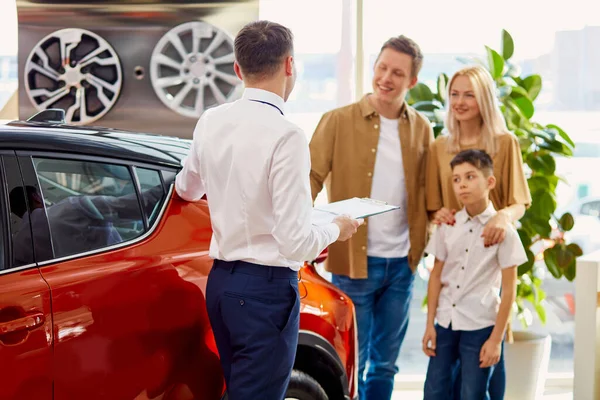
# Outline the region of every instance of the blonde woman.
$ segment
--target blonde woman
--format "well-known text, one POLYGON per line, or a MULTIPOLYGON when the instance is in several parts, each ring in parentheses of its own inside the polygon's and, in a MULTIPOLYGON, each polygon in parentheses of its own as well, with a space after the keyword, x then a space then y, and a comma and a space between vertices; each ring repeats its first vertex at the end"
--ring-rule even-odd
POLYGON ((517 138, 509 132, 499 106, 492 77, 485 68, 477 65, 463 68, 454 74, 448 85, 448 107, 446 121, 447 135, 439 136, 432 145, 428 160, 426 182, 427 206, 432 222, 438 225, 442 223, 454 224, 454 213, 462 207, 452 188, 452 174, 449 161, 459 152, 468 149, 481 149, 492 156, 494 164, 494 174, 498 183, 491 193, 491 199, 498 213, 487 223, 483 233, 484 241, 487 246, 499 243, 503 240, 506 227, 521 218, 531 201, 529 190, 522 166, 523 162, 517 138))
MULTIPOLYGON (((466 67, 456 72, 451 79, 448 86, 448 106, 446 120, 446 135, 439 136, 432 144, 427 166, 426 183, 426 204, 432 222, 437 225, 455 223, 455 212, 463 207, 453 190, 450 162, 459 151, 470 149, 480 149, 492 156, 496 181, 496 187, 490 191, 490 198, 498 214, 484 222, 482 238, 486 247, 495 245, 503 241, 508 227, 523 216, 527 206, 531 203, 531 197, 523 169, 523 163, 518 140, 508 129, 500 109, 493 79, 485 68, 476 65, 466 67)), ((504 398, 505 372, 502 352, 500 360, 495 369, 490 382, 489 392, 491 400, 500 400, 504 398)), ((460 388, 460 375, 454 388, 460 388)), ((455 391, 455 400, 459 399, 459 391, 455 391)))

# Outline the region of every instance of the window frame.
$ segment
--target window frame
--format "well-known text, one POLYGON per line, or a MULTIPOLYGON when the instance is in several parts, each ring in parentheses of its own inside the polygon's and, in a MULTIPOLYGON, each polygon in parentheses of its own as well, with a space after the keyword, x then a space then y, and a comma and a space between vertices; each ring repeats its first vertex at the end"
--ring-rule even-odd
POLYGON ((131 173, 134 178, 134 184, 137 192, 138 200, 142 213, 144 224, 144 231, 147 231, 149 228, 149 224, 148 215, 146 215, 141 193, 142 193, 141 184, 138 173, 137 168, 147 170, 156 171, 160 181, 160 185, 162 189, 163 196, 167 196, 168 189, 165 188, 165 183, 163 177, 163 170, 159 168, 153 168, 137 166, 130 166, 131 173))
MULTIPOLYGON (((12 273, 17 271, 29 269, 36 266, 34 263, 25 265, 15 266, 13 264, 12 255, 13 251, 12 246, 12 234, 9 221, 10 221, 10 208, 8 188, 6 177, 5 158, 8 157, 12 157, 18 162, 15 151, 11 150, 0 150, 0 210, 1 208, 0 222, 2 226, 0 229, 0 245, 4 246, 3 257, 3 266, 0 270, 0 275, 12 273)), ((19 170, 19 175, 18 179, 23 183, 22 176, 19 170)))
MULTIPOLYGON (((176 168, 169 168, 163 165, 139 162, 128 160, 98 156, 90 156, 83 154, 76 154, 59 152, 37 151, 15 151, 20 166, 24 185, 32 185, 41 188, 33 160, 34 157, 41 158, 71 161, 107 163, 113 165, 126 167, 131 175, 140 210, 144 223, 144 232, 140 235, 132 239, 124 241, 120 243, 105 247, 62 257, 56 257, 53 253, 53 258, 46 260, 38 260, 36 254, 36 266, 44 266, 66 261, 82 258, 107 252, 123 248, 142 241, 149 237, 155 230, 161 221, 172 196, 173 186, 165 190, 163 177, 162 176, 163 171, 172 171, 177 173, 176 168), (143 211, 143 205, 140 192, 141 186, 137 175, 135 172, 135 167, 157 170, 161 178, 161 182, 163 185, 163 192, 165 196, 163 203, 160 208, 159 215, 150 227, 148 223, 147 217, 143 211)), ((50 230, 47 213, 44 207, 44 217, 49 230, 50 230)), ((33 243, 34 251, 37 244, 33 243)), ((52 237, 50 233, 48 237, 52 237)))

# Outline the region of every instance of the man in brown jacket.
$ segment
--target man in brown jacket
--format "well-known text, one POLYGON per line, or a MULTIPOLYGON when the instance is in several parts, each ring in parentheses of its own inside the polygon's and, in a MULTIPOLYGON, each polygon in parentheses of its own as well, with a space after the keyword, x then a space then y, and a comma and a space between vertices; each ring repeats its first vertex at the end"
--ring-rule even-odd
POLYGON ((423 58, 419 46, 409 38, 398 36, 390 39, 383 45, 374 67, 373 92, 363 97, 359 102, 326 113, 322 118, 310 143, 312 169, 310 175, 313 201, 326 183, 329 201, 333 202, 353 197, 368 197, 400 206, 399 210, 371 217, 348 242, 331 244, 326 269, 332 273, 332 282, 346 293, 355 303, 358 328, 359 352, 359 399, 364 400, 385 400, 391 398, 398 355, 407 328, 414 273, 425 247, 428 219, 425 204, 425 170, 428 148, 433 139, 432 129, 427 119, 406 104, 405 97, 409 89, 415 86, 423 58), (364 373, 367 360, 369 365, 366 378, 364 373))

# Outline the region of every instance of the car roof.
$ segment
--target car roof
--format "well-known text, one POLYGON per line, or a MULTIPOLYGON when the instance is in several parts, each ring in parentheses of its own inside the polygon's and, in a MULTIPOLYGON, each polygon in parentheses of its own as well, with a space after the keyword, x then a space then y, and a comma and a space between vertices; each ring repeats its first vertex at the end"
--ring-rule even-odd
POLYGON ((111 128, 87 126, 78 126, 50 123, 15 121, 0 126, 0 149, 63 152, 77 154, 116 158, 137 162, 157 164, 179 168, 183 160, 187 155, 191 144, 190 140, 173 137, 142 133, 129 132, 111 128))

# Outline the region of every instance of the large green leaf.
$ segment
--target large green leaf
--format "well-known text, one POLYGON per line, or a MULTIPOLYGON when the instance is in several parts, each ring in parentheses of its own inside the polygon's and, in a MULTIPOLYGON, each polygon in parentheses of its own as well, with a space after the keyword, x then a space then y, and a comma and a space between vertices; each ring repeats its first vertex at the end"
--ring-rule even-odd
POLYGON ((583 252, 580 246, 574 243, 570 243, 572 244, 567 245, 567 248, 576 256, 574 257, 579 257, 583 255, 583 252))
POLYGON ((535 100, 539 94, 542 88, 542 80, 541 76, 537 75, 531 75, 525 78, 522 83, 523 88, 527 91, 531 100, 535 100))
POLYGON ((545 190, 539 190, 532 193, 532 204, 529 210, 535 215, 543 219, 550 219, 556 208, 556 201, 553 193, 545 190))
POLYGON ((510 59, 512 56, 514 52, 514 42, 511 35, 507 31, 503 29, 502 32, 502 57, 506 60, 510 59))
POLYGON ((531 192, 544 191, 550 191, 554 192, 554 188, 555 189, 558 183, 558 179, 556 176, 540 175, 536 174, 528 179, 528 184, 531 192))
MULTIPOLYGON (((523 114, 525 118, 529 119, 534 115, 535 109, 533 103, 528 97, 523 96, 519 96, 515 98, 513 98, 513 100, 516 104, 523 114)), ((511 92, 511 98, 514 92, 516 91, 513 90, 512 94, 511 92)))
POLYGON ((505 98, 503 104, 508 108, 506 113, 505 118, 510 120, 515 126, 521 126, 525 120, 525 116, 519 107, 515 102, 513 98, 509 96, 505 98))
POLYGON ((565 268, 564 269, 564 275, 568 281, 572 281, 575 279, 576 275, 576 260, 577 259, 573 258, 570 264, 565 268))
POLYGON ((573 147, 575 147, 575 145, 570 136, 559 127, 558 126, 553 124, 546 125, 546 129, 552 130, 559 134, 560 137, 573 147))
POLYGON ((538 174, 541 173, 545 175, 553 175, 556 168, 556 164, 554 158, 549 154, 538 155, 535 153, 529 153, 526 158, 527 165, 538 174))
POLYGON ((535 258, 534 254, 526 246, 526 252, 528 259, 529 260, 519 266, 518 267, 518 275, 521 276, 529 272, 533 269, 535 258))
POLYGON ((426 84, 419 82, 408 92, 408 100, 409 104, 417 103, 423 101, 430 101, 434 100, 433 94, 430 88, 426 84))
POLYGON ((530 236, 522 229, 519 228, 517 231, 520 238, 522 245, 523 243, 524 248, 528 249, 531 245, 532 244, 532 240, 530 236))
POLYGON ((557 263, 560 268, 565 269, 575 260, 575 256, 570 252, 565 244, 562 243, 554 246, 556 250, 556 259, 557 263))
POLYGON ((562 277, 562 271, 559 267, 556 255, 556 251, 553 246, 552 248, 545 249, 544 254, 544 260, 547 267, 550 272, 554 277, 558 279, 562 277))
POLYGON ((530 133, 529 134, 542 139, 546 142, 549 142, 556 141, 556 135, 554 131, 550 131, 542 129, 538 129, 535 125, 530 129, 526 131, 530 133))
POLYGON ((529 97, 529 94, 525 88, 518 86, 511 86, 511 97, 514 99, 521 97, 529 97))
POLYGON ((495 80, 501 78, 503 74, 504 66, 504 60, 500 54, 494 50, 487 46, 485 46, 487 52, 488 60, 488 68, 490 73, 495 80))
POLYGON ((573 155, 573 150, 563 143, 556 140, 551 141, 546 141, 539 144, 539 148, 549 150, 552 152, 569 157, 573 155))
POLYGON ((532 236, 536 236, 538 235, 544 238, 548 238, 552 231, 552 227, 551 227, 548 219, 541 218, 532 213, 530 208, 526 213, 526 215, 521 219, 522 227, 525 230, 532 236))
POLYGON ((559 220, 558 222, 563 231, 567 232, 568 231, 572 230, 572 229, 574 225, 574 219, 572 215, 573 214, 566 212, 568 213, 563 214, 559 220))

